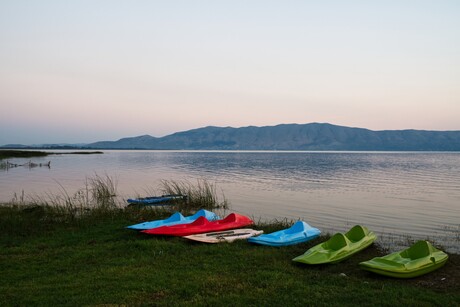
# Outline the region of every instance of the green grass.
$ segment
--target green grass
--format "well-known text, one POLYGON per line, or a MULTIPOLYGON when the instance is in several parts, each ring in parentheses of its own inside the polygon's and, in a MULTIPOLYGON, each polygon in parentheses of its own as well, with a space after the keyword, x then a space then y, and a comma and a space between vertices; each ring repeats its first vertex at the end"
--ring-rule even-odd
MULTIPOLYGON (((307 266, 294 263, 290 260, 302 254, 309 248, 327 239, 327 234, 311 242, 282 248, 251 245, 244 240, 230 244, 206 245, 177 238, 149 236, 125 229, 127 225, 168 217, 175 209, 187 215, 201 208, 227 210, 227 201, 218 199, 215 186, 203 180, 196 185, 185 182, 163 181, 163 193, 193 195, 192 201, 161 207, 133 207, 121 206, 117 199, 116 183, 112 178, 97 176, 86 180, 86 186, 71 196, 62 187, 62 193, 25 202, 23 196, 12 203, 0 205, 0 306, 109 305, 201 306, 207 305, 258 306, 357 306, 431 305, 454 306, 460 304, 460 255, 451 255, 446 266, 437 271, 413 280, 397 280, 378 276, 359 269, 358 263, 385 254, 379 246, 375 245, 337 265, 307 266)), ((267 233, 289 227, 293 222, 283 219, 268 223, 257 221, 254 228, 263 230, 267 233)))
MULTIPOLYGON (((0 306, 106 305, 115 304, 173 306, 183 305, 198 306, 208 305, 217 306, 227 305, 236 306, 362 306, 416 306, 457 306, 460 302, 460 293, 458 289, 459 255, 452 255, 445 267, 427 276, 414 280, 398 280, 377 276, 359 269, 357 263, 382 253, 376 245, 340 264, 327 266, 310 267, 293 263, 291 259, 303 253, 310 247, 322 241, 324 237, 309 243, 280 248, 251 245, 244 241, 227 244, 206 245, 177 238, 148 236, 123 228, 142 219, 162 218, 170 213, 163 210, 139 209, 110 209, 105 211, 89 210, 87 214, 67 219, 64 212, 55 211, 52 207, 35 206, 27 207, 15 206, 0 206, 0 306), (441 288, 432 283, 440 283, 443 278, 450 281, 441 288)), ((289 224, 283 221, 277 221, 272 224, 260 224, 254 228, 274 231, 289 224)))

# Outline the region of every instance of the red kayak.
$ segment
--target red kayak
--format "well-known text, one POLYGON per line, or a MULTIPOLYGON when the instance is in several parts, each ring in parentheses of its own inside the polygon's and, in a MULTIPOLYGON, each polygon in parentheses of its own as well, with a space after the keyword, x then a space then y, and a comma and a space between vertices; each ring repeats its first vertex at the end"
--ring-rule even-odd
POLYGON ((219 220, 213 221, 209 221, 204 217, 200 217, 192 223, 188 224, 184 224, 168 226, 164 226, 146 230, 142 231, 142 233, 157 235, 184 236, 203 233, 220 231, 248 226, 254 223, 251 219, 245 216, 233 213, 230 213, 226 218, 219 220))

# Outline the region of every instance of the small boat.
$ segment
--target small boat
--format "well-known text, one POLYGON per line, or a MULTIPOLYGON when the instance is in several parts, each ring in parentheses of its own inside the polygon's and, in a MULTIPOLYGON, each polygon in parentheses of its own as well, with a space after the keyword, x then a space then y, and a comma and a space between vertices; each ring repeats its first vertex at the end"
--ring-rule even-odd
POLYGON ((214 232, 185 236, 183 237, 187 239, 205 243, 217 243, 226 242, 231 243, 236 240, 247 239, 261 234, 264 232, 258 230, 243 228, 245 229, 237 229, 225 231, 218 232, 214 232))
POLYGON ((311 226, 305 222, 299 221, 289 228, 271 233, 249 238, 247 242, 254 243, 263 245, 274 246, 285 246, 297 244, 309 241, 316 238, 320 235, 321 231, 318 229, 311 226))
POLYGON ((180 224, 184 224, 191 223, 200 217, 204 217, 210 221, 219 219, 221 218, 214 213, 203 209, 201 209, 194 214, 190 216, 184 217, 181 213, 177 212, 173 214, 168 218, 163 220, 158 220, 147 222, 137 224, 125 227, 125 228, 136 230, 145 230, 159 227, 164 226, 170 226, 180 224))
POLYGON ((311 248, 303 254, 293 259, 293 261, 308 264, 315 264, 336 263, 348 258, 371 245, 376 240, 376 235, 365 227, 360 225, 356 225, 345 234, 337 233, 328 240, 311 248))
POLYGON ((172 201, 179 200, 184 200, 188 199, 186 195, 163 195, 161 196, 155 196, 142 198, 128 199, 127 198, 127 202, 131 205, 163 205, 172 201))
POLYGON ((411 278, 420 276, 426 274, 442 267, 448 261, 448 255, 442 251, 435 248, 427 241, 418 241, 410 247, 404 250, 381 257, 377 257, 359 264, 362 269, 386 276, 401 278, 411 278))
POLYGON ((162 226, 157 228, 141 231, 144 233, 154 235, 184 236, 195 234, 211 232, 215 232, 238 228, 244 227, 250 225, 254 223, 251 219, 245 216, 234 213, 230 213, 226 218, 219 220, 214 221, 210 221, 204 217, 200 217, 192 223, 186 224, 182 224, 170 226, 162 226))

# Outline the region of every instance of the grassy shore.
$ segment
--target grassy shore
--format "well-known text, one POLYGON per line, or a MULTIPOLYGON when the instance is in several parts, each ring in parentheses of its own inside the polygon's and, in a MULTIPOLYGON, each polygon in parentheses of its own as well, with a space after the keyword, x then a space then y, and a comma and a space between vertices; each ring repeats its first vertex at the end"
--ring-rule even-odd
MULTIPOLYGON (((186 182, 162 181, 162 192, 188 193, 192 196, 187 203, 180 202, 164 207, 127 206, 117 202, 116 182, 109 177, 96 176, 86 180, 86 186, 73 195, 63 194, 42 199, 37 198, 27 201, 21 197, 8 204, 0 204, 0 306, 52 306, 111 305, 200 306, 206 305, 257 306, 362 306, 433 306, 458 306, 460 302, 460 255, 452 254, 444 267, 430 274, 410 280, 400 280, 378 276, 359 269, 358 263, 386 253, 376 244, 338 265, 306 266, 295 263, 290 260, 304 253, 309 248, 327 239, 328 234, 308 243, 279 248, 251 245, 246 240, 228 244, 206 245, 177 238, 149 236, 124 228, 139 222, 167 218, 175 209, 188 216, 203 207, 214 210, 222 216, 229 214, 227 201, 217 197, 216 186, 201 180, 196 185, 186 182)), ((269 223, 258 222, 254 227, 267 233, 288 227, 293 222, 282 220, 269 223)))
MULTIPOLYGON (((164 209, 154 210, 147 208, 108 208, 90 211, 84 215, 73 217, 45 206, 2 205, 0 211, 0 306, 53 305, 100 305, 113 304, 174 306, 178 305, 287 306, 353 306, 358 305, 377 306, 432 306, 455 306, 460 303, 459 278, 460 255, 451 255, 445 267, 428 275, 410 280, 400 280, 382 277, 360 270, 357 263, 384 254, 376 245, 340 264, 310 267, 293 263, 291 259, 303 253, 310 247, 326 239, 324 236, 312 242, 288 247, 278 248, 251 245, 245 241, 228 244, 207 245, 192 242, 182 238, 154 237, 127 230, 125 226, 145 220, 163 218, 171 214, 164 209)), ((284 223, 259 224, 254 227, 269 232, 285 227, 284 223)))

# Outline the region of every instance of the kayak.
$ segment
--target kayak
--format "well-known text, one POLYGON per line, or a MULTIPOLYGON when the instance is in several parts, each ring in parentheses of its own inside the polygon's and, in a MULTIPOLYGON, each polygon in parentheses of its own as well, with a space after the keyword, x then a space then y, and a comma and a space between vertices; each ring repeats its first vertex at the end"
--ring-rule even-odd
POLYGON ((183 224, 168 226, 163 226, 152 229, 141 231, 144 233, 154 235, 184 236, 195 234, 221 231, 238 228, 244 227, 250 225, 254 223, 251 219, 245 216, 234 213, 230 213, 226 218, 219 220, 214 221, 210 221, 204 217, 200 217, 192 223, 187 224, 183 224))
POLYGON ((274 246, 284 246, 293 245, 309 241, 316 238, 320 235, 321 231, 318 229, 311 226, 305 222, 299 221, 289 228, 271 233, 249 238, 247 242, 254 243, 263 245, 274 246))
POLYGON ((159 227, 164 226, 170 226, 180 224, 184 224, 191 223, 200 217, 204 217, 209 220, 216 220, 220 218, 214 213, 203 209, 201 209, 194 214, 190 216, 184 217, 181 213, 177 212, 173 214, 168 218, 163 220, 158 220, 147 222, 137 224, 125 227, 125 228, 136 230, 145 230, 159 227))
POLYGON ((128 199, 127 198, 127 202, 131 205, 163 205, 174 200, 186 200, 188 196, 184 195, 164 195, 160 196, 155 196, 142 198, 128 199))
POLYGON ((256 230, 252 229, 248 229, 244 228, 245 229, 237 229, 218 232, 214 232, 185 236, 183 237, 187 239, 205 243, 217 243, 226 242, 231 243, 236 240, 247 239, 252 237, 257 236, 263 233, 263 231, 256 230))
POLYGON ((364 226, 356 225, 345 234, 339 233, 334 234, 330 239, 309 249, 307 252, 293 259, 293 261, 308 264, 315 264, 336 263, 348 258, 371 245, 376 240, 376 235, 365 227, 364 226))
POLYGON ((418 241, 410 247, 404 250, 381 257, 377 257, 359 264, 362 269, 386 276, 401 278, 411 278, 420 276, 426 274, 442 267, 448 261, 448 255, 442 251, 435 248, 427 241, 418 241))

